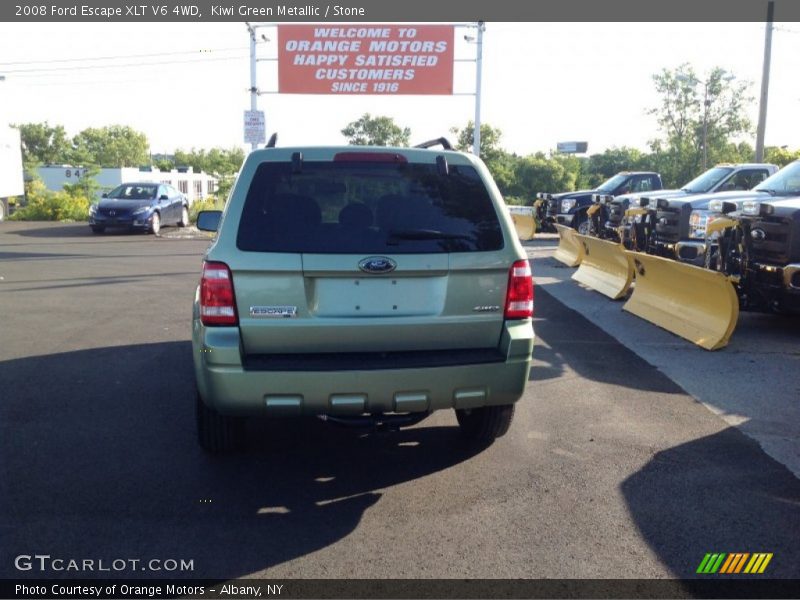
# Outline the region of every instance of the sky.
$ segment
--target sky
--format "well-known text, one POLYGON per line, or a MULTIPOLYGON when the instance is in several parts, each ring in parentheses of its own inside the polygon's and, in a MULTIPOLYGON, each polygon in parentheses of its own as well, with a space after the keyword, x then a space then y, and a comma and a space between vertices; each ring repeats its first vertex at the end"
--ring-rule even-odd
MULTIPOLYGON (((249 37, 244 23, 8 23, 0 26, 0 123, 44 122, 63 125, 71 136, 86 128, 117 124, 128 125, 148 135, 152 153, 171 153, 176 149, 248 146, 243 141, 243 111, 249 108, 249 37)), ((647 151, 647 141, 658 135, 656 120, 646 110, 659 104, 651 75, 689 62, 701 79, 717 65, 752 85, 749 92, 756 100, 749 111, 756 130, 764 46, 764 23, 487 23, 484 37, 481 120, 502 131, 501 146, 520 155, 554 149, 558 141, 588 141, 589 154, 624 145, 647 151)), ((462 127, 474 117, 475 62, 456 62, 453 96, 337 96, 277 94, 277 62, 260 59, 257 69, 259 90, 258 108, 265 111, 267 133, 278 132, 280 146, 345 144, 341 129, 365 113, 389 116, 412 131, 412 143, 450 134, 451 127, 462 127)), ((800 23, 779 23, 774 34, 765 144, 800 149, 800 23)), ((474 59, 475 46, 462 39, 471 30, 456 29, 455 58, 474 59)), ((275 29, 258 29, 270 39, 257 45, 259 59, 277 57, 275 29)))

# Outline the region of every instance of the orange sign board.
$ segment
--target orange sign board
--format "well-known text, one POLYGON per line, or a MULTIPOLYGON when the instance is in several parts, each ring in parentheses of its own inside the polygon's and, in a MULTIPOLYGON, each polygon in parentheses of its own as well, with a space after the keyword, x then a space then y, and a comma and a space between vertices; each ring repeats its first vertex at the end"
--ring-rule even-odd
POLYGON ((454 27, 446 25, 357 25, 338 24, 332 25, 278 25, 278 53, 279 93, 302 94, 406 94, 449 95, 453 93, 453 59, 454 27))

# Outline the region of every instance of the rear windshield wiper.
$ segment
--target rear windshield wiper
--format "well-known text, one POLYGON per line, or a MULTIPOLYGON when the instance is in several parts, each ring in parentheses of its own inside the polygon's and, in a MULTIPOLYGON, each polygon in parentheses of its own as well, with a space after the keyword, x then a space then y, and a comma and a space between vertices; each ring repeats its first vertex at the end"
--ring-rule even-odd
POLYGON ((411 229, 407 230, 393 230, 388 233, 388 240, 425 240, 450 239, 471 240, 473 237, 464 234, 450 233, 437 230, 425 229, 411 229))

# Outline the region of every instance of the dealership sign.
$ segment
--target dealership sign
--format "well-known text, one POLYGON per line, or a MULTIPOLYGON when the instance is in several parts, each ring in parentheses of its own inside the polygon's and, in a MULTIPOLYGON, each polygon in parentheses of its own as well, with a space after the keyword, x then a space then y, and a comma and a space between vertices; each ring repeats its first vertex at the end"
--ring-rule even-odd
POLYGON ((279 93, 320 94, 406 94, 451 95, 453 91, 453 57, 454 27, 446 25, 337 25, 336 26, 304 25, 278 25, 279 93))

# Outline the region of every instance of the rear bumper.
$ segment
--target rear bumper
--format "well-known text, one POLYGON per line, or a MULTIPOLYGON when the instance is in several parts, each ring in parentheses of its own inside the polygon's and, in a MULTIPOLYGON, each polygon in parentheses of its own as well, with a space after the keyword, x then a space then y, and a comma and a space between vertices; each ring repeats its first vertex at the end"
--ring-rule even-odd
POLYGON ((531 320, 511 321, 505 324, 500 347, 504 360, 486 363, 407 368, 385 368, 366 370, 254 370, 243 365, 239 329, 234 327, 205 327, 196 318, 193 322, 193 356, 198 390, 205 402, 223 414, 274 416, 278 417, 325 414, 338 415, 396 412, 424 412, 448 408, 476 408, 481 406, 511 404, 522 396, 528 379, 534 337, 531 320))

